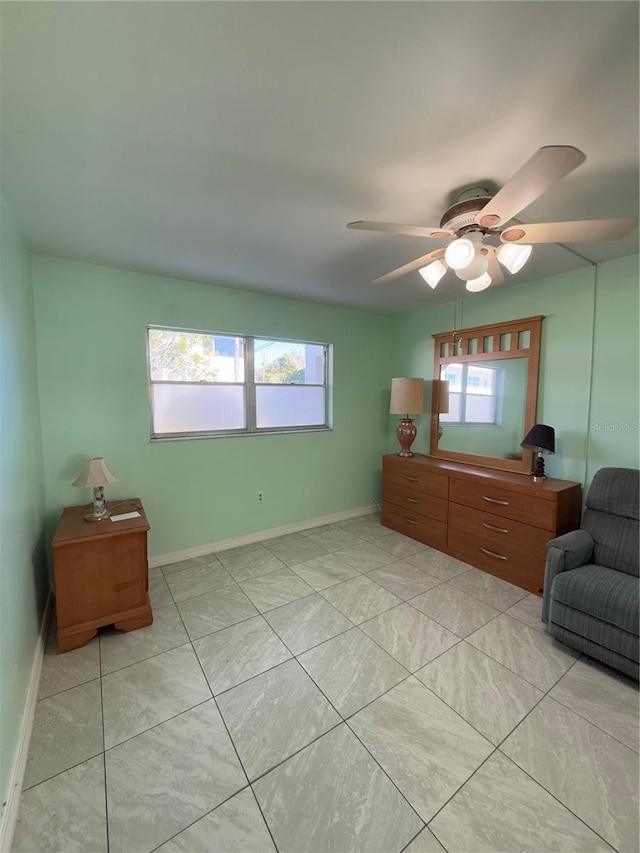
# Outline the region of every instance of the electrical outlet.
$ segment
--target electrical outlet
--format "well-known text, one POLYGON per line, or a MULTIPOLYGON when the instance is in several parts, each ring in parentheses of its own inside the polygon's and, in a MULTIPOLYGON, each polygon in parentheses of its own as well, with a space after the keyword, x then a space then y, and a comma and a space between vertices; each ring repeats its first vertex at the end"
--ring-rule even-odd
POLYGON ((260 503, 264 502, 264 492, 260 491, 257 494, 257 502, 260 503))

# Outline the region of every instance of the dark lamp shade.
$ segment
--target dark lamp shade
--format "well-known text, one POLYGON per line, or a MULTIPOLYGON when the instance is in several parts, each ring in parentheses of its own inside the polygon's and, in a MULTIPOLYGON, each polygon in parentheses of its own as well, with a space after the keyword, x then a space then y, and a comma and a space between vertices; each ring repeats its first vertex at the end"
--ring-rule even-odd
POLYGON ((522 447, 529 450, 553 454, 555 451, 555 433, 553 427, 543 424, 535 424, 525 437, 521 443, 522 447))

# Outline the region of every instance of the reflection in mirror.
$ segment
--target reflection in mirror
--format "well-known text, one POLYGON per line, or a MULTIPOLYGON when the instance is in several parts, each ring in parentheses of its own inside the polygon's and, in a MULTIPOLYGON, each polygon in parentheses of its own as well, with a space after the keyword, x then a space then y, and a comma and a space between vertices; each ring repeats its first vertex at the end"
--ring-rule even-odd
POLYGON ((440 425, 438 449, 476 455, 518 460, 523 456, 520 444, 524 432, 528 366, 529 358, 511 358, 513 359, 476 362, 452 362, 441 365, 440 379, 449 382, 449 395, 448 412, 439 414, 440 425))
POLYGON ((535 422, 539 365, 542 315, 434 334, 434 377, 432 403, 430 455, 437 458, 529 474, 531 470, 531 451, 521 448, 520 442, 535 422))

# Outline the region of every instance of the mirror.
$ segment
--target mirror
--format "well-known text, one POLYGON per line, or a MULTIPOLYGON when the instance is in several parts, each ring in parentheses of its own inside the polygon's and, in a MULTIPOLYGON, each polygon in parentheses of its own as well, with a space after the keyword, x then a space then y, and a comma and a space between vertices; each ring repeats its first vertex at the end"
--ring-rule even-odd
POLYGON ((539 363, 539 347, 542 316, 435 335, 434 386, 432 413, 431 456, 509 470, 531 473, 531 453, 520 447, 520 442, 535 422, 539 363))

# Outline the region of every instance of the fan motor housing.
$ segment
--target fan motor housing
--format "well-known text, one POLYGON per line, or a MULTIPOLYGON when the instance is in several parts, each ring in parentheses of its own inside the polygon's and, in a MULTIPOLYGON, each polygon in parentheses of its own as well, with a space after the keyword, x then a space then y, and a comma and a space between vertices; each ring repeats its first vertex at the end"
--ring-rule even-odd
POLYGON ((491 200, 491 196, 484 195, 475 197, 460 201, 448 208, 443 215, 440 221, 440 228, 451 230, 457 233, 464 229, 465 231, 470 230, 469 226, 473 226, 475 230, 486 232, 490 229, 485 229, 476 222, 476 216, 491 200))

